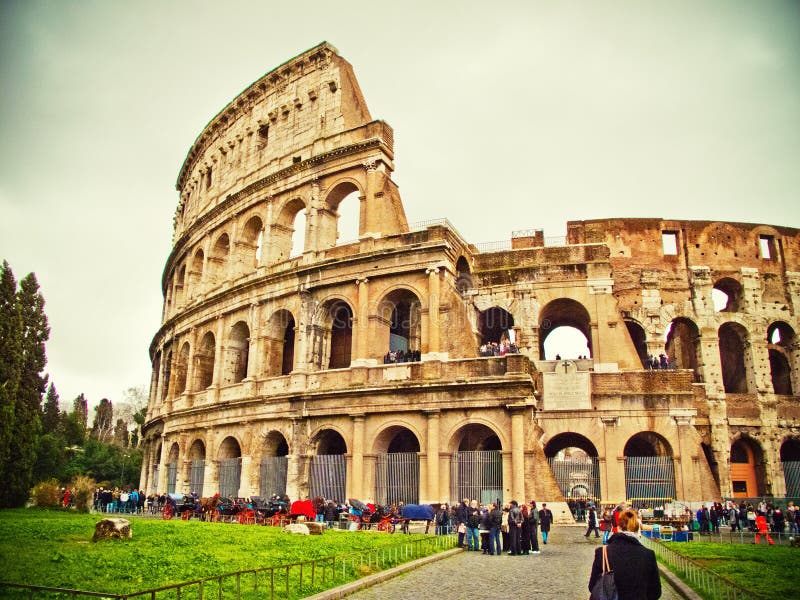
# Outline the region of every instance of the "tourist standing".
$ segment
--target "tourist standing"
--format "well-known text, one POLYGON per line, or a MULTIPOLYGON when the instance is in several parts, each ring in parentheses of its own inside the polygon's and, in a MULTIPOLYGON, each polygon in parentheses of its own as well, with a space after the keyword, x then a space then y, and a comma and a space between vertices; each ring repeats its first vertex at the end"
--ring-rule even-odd
POLYGON ((547 504, 543 502, 542 508, 539 512, 539 519, 542 536, 543 544, 547 544, 551 525, 553 521, 553 513, 547 508, 547 504))
POLYGON ((593 530, 594 531, 595 537, 599 538, 597 519, 595 508, 592 504, 588 507, 587 520, 588 527, 584 537, 588 538, 593 530))
POLYGON ((521 555, 522 526, 524 519, 518 504, 516 500, 511 500, 511 507, 508 514, 508 522, 510 541, 510 555, 521 555))
POLYGON ((489 529, 489 555, 501 555, 502 551, 500 540, 500 531, 502 523, 502 513, 496 504, 489 504, 489 517, 488 521, 489 529))
POLYGON ((538 537, 539 517, 537 507, 535 501, 531 501, 529 515, 528 524, 530 535, 531 545, 533 554, 539 554, 540 552, 538 537))

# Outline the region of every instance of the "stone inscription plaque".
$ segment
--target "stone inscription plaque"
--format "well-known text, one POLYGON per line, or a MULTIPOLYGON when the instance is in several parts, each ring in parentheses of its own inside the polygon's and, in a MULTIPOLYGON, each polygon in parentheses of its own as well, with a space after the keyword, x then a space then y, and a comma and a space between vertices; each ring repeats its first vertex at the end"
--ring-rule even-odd
POLYGON ((563 360, 556 365, 554 372, 543 372, 544 380, 544 410, 582 410, 591 409, 590 372, 579 372, 576 365, 573 361, 563 360))

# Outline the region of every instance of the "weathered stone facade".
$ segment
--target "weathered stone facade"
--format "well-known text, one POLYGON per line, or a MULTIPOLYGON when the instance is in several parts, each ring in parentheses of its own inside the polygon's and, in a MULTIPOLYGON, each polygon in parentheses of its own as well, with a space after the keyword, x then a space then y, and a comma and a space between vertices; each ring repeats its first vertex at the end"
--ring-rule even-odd
POLYGON ((338 488, 341 498, 392 498, 401 487, 406 500, 437 501, 469 493, 554 501, 578 490, 613 501, 631 496, 633 457, 659 457, 673 472, 666 488, 638 476, 656 495, 694 501, 732 495, 785 494, 784 463, 800 461, 799 381, 800 231, 784 227, 732 223, 627 219, 570 222, 565 245, 546 245, 541 231, 515 233, 507 248, 486 251, 464 240, 446 220, 409 227, 393 174, 393 132, 385 122, 372 120, 350 65, 325 42, 263 76, 214 117, 194 143, 179 174, 174 243, 163 274, 164 308, 162 323, 151 345, 153 368, 141 484, 149 492, 193 490, 207 496, 222 489, 243 497, 285 490, 293 498, 338 488), (587 338, 588 356, 561 361, 545 355, 545 338, 563 325, 579 330, 587 338), (595 484, 559 479, 554 463, 570 448, 579 448, 594 461, 595 484), (337 245, 339 208, 343 201, 359 204, 358 241, 337 245), (478 345, 511 335, 520 353, 478 357, 478 345), (392 343, 418 354, 413 362, 383 364, 392 343), (644 358, 667 353, 672 369, 644 369, 644 358), (291 249, 299 214, 305 217, 302 248, 291 249), (727 307, 714 309, 714 289, 728 297, 727 307), (327 481, 325 468, 343 477, 343 489, 327 481))

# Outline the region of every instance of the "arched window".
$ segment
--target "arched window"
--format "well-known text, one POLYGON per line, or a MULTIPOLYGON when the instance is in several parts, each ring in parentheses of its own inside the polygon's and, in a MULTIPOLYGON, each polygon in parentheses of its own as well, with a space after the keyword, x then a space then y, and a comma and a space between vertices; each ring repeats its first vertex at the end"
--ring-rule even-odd
POLYGON ((203 293, 202 285, 204 262, 204 253, 202 249, 198 249, 193 256, 189 273, 189 294, 193 297, 203 293))
POLYGON ((715 283, 712 292, 712 298, 716 312, 739 312, 742 308, 741 304, 742 302, 743 290, 741 284, 736 280, 732 278, 722 278, 715 283))
POLYGON ((210 285, 215 286, 224 282, 227 278, 227 269, 230 246, 230 240, 228 234, 224 232, 215 242, 208 260, 209 266, 209 281, 210 285))
POLYGON ((492 307, 479 313, 478 322, 481 339, 482 344, 500 343, 503 340, 508 339, 512 341, 514 323, 514 317, 507 311, 499 307, 492 307))
POLYGON ((247 274, 251 272, 258 266, 261 252, 261 244, 263 229, 263 223, 260 217, 254 215, 246 223, 242 231, 240 240, 236 247, 236 259, 239 266, 239 272, 243 274, 247 274))
POLYGON ((379 312, 382 329, 381 337, 385 336, 385 344, 382 350, 394 352, 402 351, 404 353, 419 351, 421 338, 421 304, 415 293, 405 289, 398 289, 387 294, 381 302, 379 312))
POLYGON ((213 333, 207 332, 203 337, 198 349, 195 359, 196 369, 195 377, 196 383, 195 390, 200 391, 212 386, 213 381, 215 358, 215 339, 213 333))
POLYGON ((665 350, 669 358, 669 364, 678 369, 690 369, 694 371, 696 381, 702 381, 700 370, 700 333, 696 324, 689 319, 680 317, 673 320, 669 326, 666 338, 665 350))
POLYGON ((748 344, 748 333, 744 327, 736 323, 727 322, 719 328, 719 345, 724 389, 725 393, 750 393, 750 386, 747 365, 745 354, 745 349, 748 344))
POLYGON ((286 375, 292 372, 294 368, 295 332, 296 325, 295 320, 291 312, 282 309, 277 311, 269 318, 266 328, 266 371, 268 376, 286 375))
POLYGON ((456 289, 462 294, 463 294, 474 286, 469 263, 465 257, 461 255, 456 263, 456 289))
POLYGON ((342 300, 335 299, 328 301, 321 306, 317 314, 312 343, 312 361, 317 369, 336 369, 349 367, 351 362, 352 340, 352 324, 353 312, 349 305, 342 300))
POLYGON ((185 342, 182 346, 178 358, 178 362, 176 366, 175 381, 175 395, 178 396, 182 394, 186 391, 187 380, 187 376, 189 361, 190 348, 188 342, 185 342))
POLYGON ((575 300, 564 298, 560 298, 549 303, 541 310, 539 335, 540 347, 540 358, 544 360, 552 360, 583 357, 589 358, 593 357, 593 351, 591 337, 590 315, 584 306, 575 300))
POLYGON ((226 368, 225 379, 226 383, 239 383, 247 377, 249 353, 249 343, 250 333, 247 324, 242 321, 238 321, 231 329, 227 350, 228 356, 226 368))
POLYGON ((771 376, 774 393, 785 395, 793 395, 795 373, 792 368, 792 355, 795 344, 795 333, 791 326, 784 322, 779 321, 771 324, 767 331, 771 376))
POLYGON ((362 233, 360 213, 361 215, 360 190, 351 182, 343 182, 334 186, 327 195, 325 201, 327 211, 320 213, 319 228, 317 235, 317 242, 320 250, 347 243, 357 240, 362 233))
POLYGON ((638 356, 643 366, 647 367, 646 362, 648 359, 648 353, 646 341, 646 335, 644 329, 638 322, 628 319, 624 321, 631 340, 636 350, 638 356))

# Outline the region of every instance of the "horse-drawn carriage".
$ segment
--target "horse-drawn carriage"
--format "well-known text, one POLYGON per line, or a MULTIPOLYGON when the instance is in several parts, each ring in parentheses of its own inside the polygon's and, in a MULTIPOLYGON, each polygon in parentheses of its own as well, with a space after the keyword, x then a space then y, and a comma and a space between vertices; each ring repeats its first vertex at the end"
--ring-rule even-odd
POLYGON ((171 493, 167 495, 167 500, 162 511, 162 519, 166 520, 170 520, 175 514, 179 514, 183 520, 188 520, 193 516, 200 517, 200 507, 198 502, 193 496, 182 494, 171 493))

